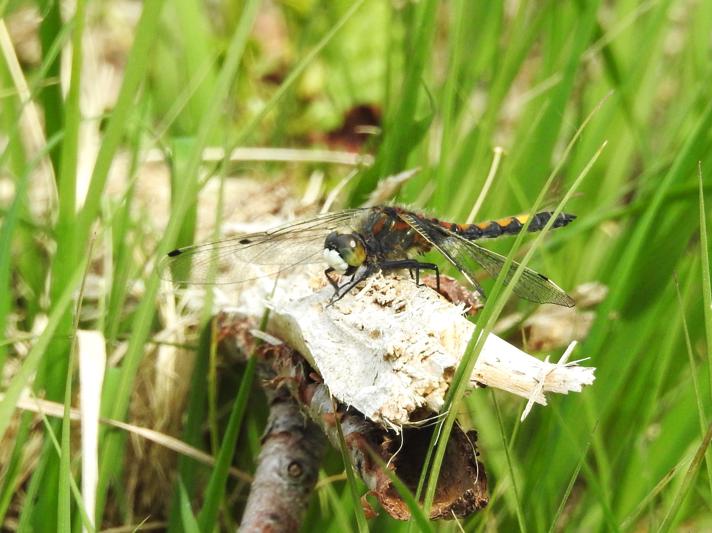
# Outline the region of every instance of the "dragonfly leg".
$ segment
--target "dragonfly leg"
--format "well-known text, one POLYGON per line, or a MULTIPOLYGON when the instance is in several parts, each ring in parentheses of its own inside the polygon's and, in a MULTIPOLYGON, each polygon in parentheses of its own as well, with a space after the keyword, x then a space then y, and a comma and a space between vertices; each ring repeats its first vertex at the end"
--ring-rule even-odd
POLYGON ((437 265, 433 263, 426 263, 411 259, 401 260, 385 261, 379 264, 379 267, 383 270, 408 269, 412 276, 413 270, 415 273, 416 286, 420 286, 420 270, 431 270, 435 272, 436 278, 436 286, 438 291, 440 291, 440 284, 439 269, 437 265))
POLYGON ((350 280, 341 286, 335 285, 335 292, 328 305, 330 306, 341 299, 352 289, 359 283, 373 274, 377 270, 374 266, 370 264, 358 268, 353 274, 350 280))

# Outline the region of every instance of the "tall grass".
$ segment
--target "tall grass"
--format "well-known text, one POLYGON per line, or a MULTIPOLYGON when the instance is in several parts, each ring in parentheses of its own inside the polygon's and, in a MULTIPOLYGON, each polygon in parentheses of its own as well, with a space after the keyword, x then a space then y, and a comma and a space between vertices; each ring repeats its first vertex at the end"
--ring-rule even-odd
MULTIPOLYGON (((44 424, 17 409, 24 392, 71 406, 78 384, 72 377, 72 339, 78 328, 102 332, 111 361, 104 383, 101 415, 120 420, 141 416, 142 381, 159 345, 168 346, 157 311, 162 295, 153 264, 168 249, 196 238, 198 197, 209 176, 250 175, 274 182, 287 174, 296 195, 314 169, 332 185, 346 174, 342 166, 306 163, 202 164, 205 147, 308 147, 338 125, 349 108, 363 103, 375 106, 382 114, 382 131, 363 147, 377 156, 350 184, 344 206, 359 204, 385 175, 418 166, 422 171, 400 191, 397 201, 435 210, 440 217, 464 221, 485 185, 497 146, 505 154, 478 213, 485 219, 529 211, 540 203, 578 214, 576 222, 529 247, 528 262, 566 288, 594 280, 609 286, 608 297, 592 311, 592 327, 577 352, 597 368, 596 384, 580 394, 552 399, 520 425, 521 402, 503 394, 453 389, 454 415, 477 429, 491 492, 490 506, 459 524, 466 530, 642 530, 708 529, 712 523, 712 466, 709 461, 712 352, 709 231, 712 184, 712 62, 708 59, 712 3, 687 0, 554 1, 348 2, 204 2, 146 0, 137 19, 120 30, 112 26, 112 11, 126 5, 77 1, 74 13, 60 12, 59 3, 1 3, 0 60, 0 365, 5 370, 0 403, 1 466, 0 515, 5 526, 47 531, 77 529, 87 521, 72 485, 81 475, 75 441, 78 431, 67 419, 44 424), (170 211, 162 228, 145 208, 143 159, 150 148, 162 148, 171 161, 170 211), (118 66, 122 77, 116 98, 105 114, 87 115, 85 96, 99 80, 91 68, 97 61, 118 66), (100 143, 88 177, 79 170, 89 150, 80 131, 95 124, 100 143), (22 10, 33 9, 40 22, 28 32, 37 36, 38 55, 34 58, 22 36, 22 10), (117 194, 111 167, 124 154, 126 184, 117 194), (104 281, 77 306, 80 282, 104 281), (96 45, 101 32, 127 44, 125 48, 96 45), (61 86, 60 49, 73 60, 61 86), (590 115, 576 142, 565 148, 590 115)), ((198 345, 188 400, 175 403, 183 440, 219 458, 210 469, 182 456, 163 484, 165 497, 147 512, 130 472, 140 446, 114 428, 100 433, 98 509, 87 511, 99 527, 153 520, 176 530, 212 530, 236 525, 249 487, 228 477, 229 466, 253 470, 265 409, 248 369, 217 368, 206 336, 198 345), (206 412, 214 442, 204 440, 206 412)), ((324 461, 323 479, 305 519, 304 530, 413 529, 381 514, 366 523, 352 490, 365 490, 359 481, 345 482, 341 454, 335 449, 324 461)), ((511 310, 532 310, 496 285, 481 324, 511 310)), ((491 248, 507 254, 513 243, 496 241, 491 248)), ((425 472, 421 495, 430 500, 434 485, 425 483, 425 472)), ((453 523, 439 523, 435 529, 456 530, 453 523)), ((225 210, 236 199, 225 194, 225 210)))

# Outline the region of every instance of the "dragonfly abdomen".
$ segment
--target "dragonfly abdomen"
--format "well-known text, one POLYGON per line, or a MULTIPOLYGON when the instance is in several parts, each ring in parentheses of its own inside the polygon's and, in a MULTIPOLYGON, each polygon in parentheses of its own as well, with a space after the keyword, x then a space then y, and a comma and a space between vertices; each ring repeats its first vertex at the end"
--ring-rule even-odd
MULTIPOLYGON (((441 225, 469 240, 473 240, 485 238, 495 238, 504 235, 515 235, 521 231, 526 223, 529 217, 528 215, 521 215, 506 217, 501 219, 472 224, 459 224, 440 222, 441 225)), ((528 229, 529 232, 534 232, 542 230, 551 218, 553 212, 540 212, 532 216, 528 229)), ((560 213, 553 222, 552 228, 558 228, 566 225, 575 219, 575 215, 564 213, 560 213)))

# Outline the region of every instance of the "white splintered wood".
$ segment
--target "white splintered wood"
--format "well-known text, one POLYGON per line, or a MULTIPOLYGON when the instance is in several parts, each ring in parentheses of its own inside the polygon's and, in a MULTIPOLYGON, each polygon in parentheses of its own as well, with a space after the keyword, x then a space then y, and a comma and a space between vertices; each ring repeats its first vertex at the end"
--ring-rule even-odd
MULTIPOLYGON (((370 278, 360 290, 355 290, 329 307, 334 288, 326 287, 316 292, 298 288, 301 297, 292 299, 290 290, 277 293, 270 305, 272 309, 269 332, 282 339, 310 360, 336 399, 357 409, 374 421, 399 426, 407 424, 411 413, 421 405, 437 412, 441 408, 451 379, 476 327, 463 316, 463 308, 452 304, 430 289, 416 286, 411 280, 377 275, 370 278)), ((560 365, 538 360, 491 333, 487 339, 471 376, 473 385, 478 383, 508 391, 546 406, 545 392, 579 391, 594 380, 594 369, 571 364, 560 365)))

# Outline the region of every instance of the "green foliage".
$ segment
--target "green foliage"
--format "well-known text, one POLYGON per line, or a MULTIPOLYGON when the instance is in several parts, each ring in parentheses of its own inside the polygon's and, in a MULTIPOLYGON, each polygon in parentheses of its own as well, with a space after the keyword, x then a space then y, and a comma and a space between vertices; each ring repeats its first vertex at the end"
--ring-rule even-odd
MULTIPOLYGON (((491 493, 490 506, 461 523, 466 532, 494 528, 504 531, 706 529, 712 524, 712 465, 709 451, 712 389, 712 326, 709 229, 712 188, 712 62, 708 61, 712 3, 689 0, 453 1, 315 0, 215 2, 146 0, 128 35, 130 46, 120 58, 122 83, 107 116, 88 116, 81 103, 88 55, 88 31, 112 18, 96 3, 76 1, 77 15, 60 10, 57 2, 0 2, 0 10, 11 27, 21 9, 37 7, 39 59, 20 62, 4 49, 0 69, 0 364, 7 376, 0 401, 0 430, 8 451, 0 487, 0 521, 39 531, 78 529, 85 520, 74 484, 80 469, 68 418, 38 428, 16 410, 23 390, 69 405, 78 380, 72 378, 72 339, 77 327, 102 331, 110 353, 122 346, 105 379, 101 415, 126 421, 142 361, 155 349, 160 281, 152 269, 157 257, 195 237, 197 197, 207 173, 225 177, 228 161, 209 167, 201 161, 205 147, 322 145, 352 107, 367 105, 381 115, 381 130, 360 149, 375 154, 375 162, 348 185, 346 204, 358 205, 386 175, 419 166, 421 172, 402 189, 396 201, 433 209, 439 217, 464 221, 485 185, 497 146, 506 153, 479 213, 484 220, 529 211, 539 204, 577 214, 576 223, 536 241, 525 256, 530 265, 568 289, 595 280, 609 286, 608 298, 592 311, 593 326, 574 356, 597 368, 595 384, 579 394, 555 398, 520 424, 523 402, 496 392, 465 394, 464 378, 479 350, 474 341, 449 398, 452 409, 443 429, 446 436, 456 417, 477 428, 491 493), (171 213, 159 233, 149 215, 137 216, 137 174, 147 148, 169 153, 171 163, 171 213), (101 121, 98 154, 83 184, 78 167, 84 151, 80 128, 101 121), (75 310, 81 278, 99 272, 107 285, 95 308, 75 310), (128 154, 129 185, 119 194, 108 194, 111 167, 120 152, 128 154), (73 45, 65 92, 59 82, 61 49, 73 45), (49 210, 34 204, 39 181, 49 193, 49 210), (26 458, 22 452, 41 432, 40 457, 26 458), (32 124, 27 97, 41 110, 42 120, 32 124)), ((183 440, 218 457, 211 469, 182 456, 160 516, 175 530, 216 530, 237 524, 248 487, 227 477, 230 466, 253 469, 265 409, 252 406, 254 364, 219 380, 206 336, 201 342, 185 412, 183 440), (224 403, 213 388, 228 377, 234 387, 224 403), (204 421, 208 419, 214 446, 206 446, 204 421)), ((356 492, 357 479, 320 484, 303 530, 415 530, 384 515, 365 521, 356 492)), ((101 432, 98 520, 139 521, 125 496, 126 434, 106 429, 101 432)), ((488 329, 508 309, 531 310, 527 303, 508 300, 509 290, 497 281, 479 325, 488 329)), ((417 495, 431 502, 442 450, 433 444, 417 495)), ((290 170, 295 183, 315 169, 324 170, 331 184, 345 175, 344 167, 300 164, 290 170)), ((322 481, 345 470, 336 449, 325 459, 322 481)), ((284 167, 274 164, 249 168, 270 178, 283 175, 284 167)), ((523 239, 491 245, 514 258, 523 239)), ((454 531, 454 524, 438 523, 432 529, 454 531)))

